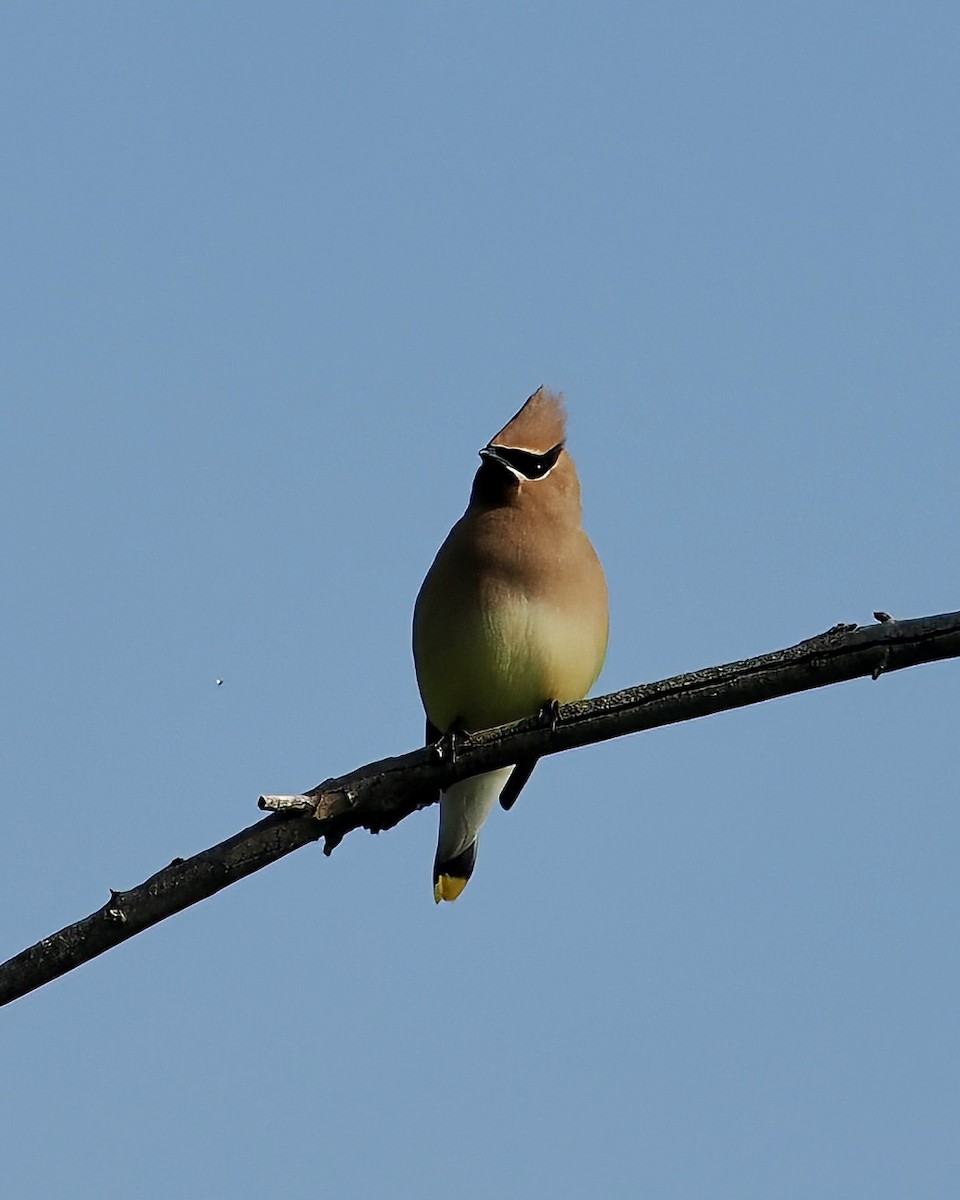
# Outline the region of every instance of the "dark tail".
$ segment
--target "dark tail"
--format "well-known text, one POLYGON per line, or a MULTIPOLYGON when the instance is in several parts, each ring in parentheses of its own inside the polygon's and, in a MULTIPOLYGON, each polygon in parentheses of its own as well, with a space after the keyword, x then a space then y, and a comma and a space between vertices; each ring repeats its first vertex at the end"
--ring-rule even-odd
POLYGON ((433 875, 434 883, 434 898, 437 903, 443 900, 451 901, 456 899, 464 889, 473 872, 477 856, 477 840, 474 840, 468 847, 452 858, 441 861, 439 854, 435 859, 433 875))

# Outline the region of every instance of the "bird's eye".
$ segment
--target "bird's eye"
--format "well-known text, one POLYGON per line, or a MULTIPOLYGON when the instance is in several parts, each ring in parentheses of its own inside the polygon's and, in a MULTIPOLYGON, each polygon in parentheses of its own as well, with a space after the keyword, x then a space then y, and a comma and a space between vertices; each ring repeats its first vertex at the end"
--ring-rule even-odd
POLYGON ((543 478, 555 466, 563 447, 563 442, 543 454, 536 454, 532 452, 514 448, 506 448, 496 447, 496 451, 499 457, 525 478, 529 480, 535 480, 543 478))

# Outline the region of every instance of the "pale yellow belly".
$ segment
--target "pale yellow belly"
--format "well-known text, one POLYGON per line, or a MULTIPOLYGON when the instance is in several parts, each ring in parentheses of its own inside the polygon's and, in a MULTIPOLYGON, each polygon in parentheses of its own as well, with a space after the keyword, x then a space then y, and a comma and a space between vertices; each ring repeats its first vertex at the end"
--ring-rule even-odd
POLYGON ((515 593, 491 609, 445 613, 432 629, 420 631, 416 653, 419 686, 430 721, 445 732, 457 720, 472 732, 532 715, 548 699, 563 702, 582 698, 590 689, 602 667, 607 630, 588 627, 577 613, 563 612, 515 593))

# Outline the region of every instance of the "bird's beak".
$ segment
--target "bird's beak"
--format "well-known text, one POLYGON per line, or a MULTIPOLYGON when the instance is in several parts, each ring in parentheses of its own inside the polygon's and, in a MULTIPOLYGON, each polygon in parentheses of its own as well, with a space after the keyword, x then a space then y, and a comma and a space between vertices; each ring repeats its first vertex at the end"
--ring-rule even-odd
POLYGON ((497 447, 489 444, 479 451, 479 456, 483 459, 488 459, 499 464, 509 470, 513 470, 498 452, 497 447))

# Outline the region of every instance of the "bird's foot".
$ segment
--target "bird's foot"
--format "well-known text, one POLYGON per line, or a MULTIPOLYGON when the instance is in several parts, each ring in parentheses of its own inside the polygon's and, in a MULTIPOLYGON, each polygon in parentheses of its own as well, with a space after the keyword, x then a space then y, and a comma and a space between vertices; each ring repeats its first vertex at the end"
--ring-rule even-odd
POLYGON ((458 720, 451 728, 441 735, 433 745, 434 752, 441 761, 447 761, 451 763, 456 763, 459 751, 469 743, 470 735, 458 720))
POLYGON ((538 711, 537 716, 539 721, 550 729, 551 733, 555 732, 559 721, 559 701, 555 699, 551 699, 544 702, 538 711))

